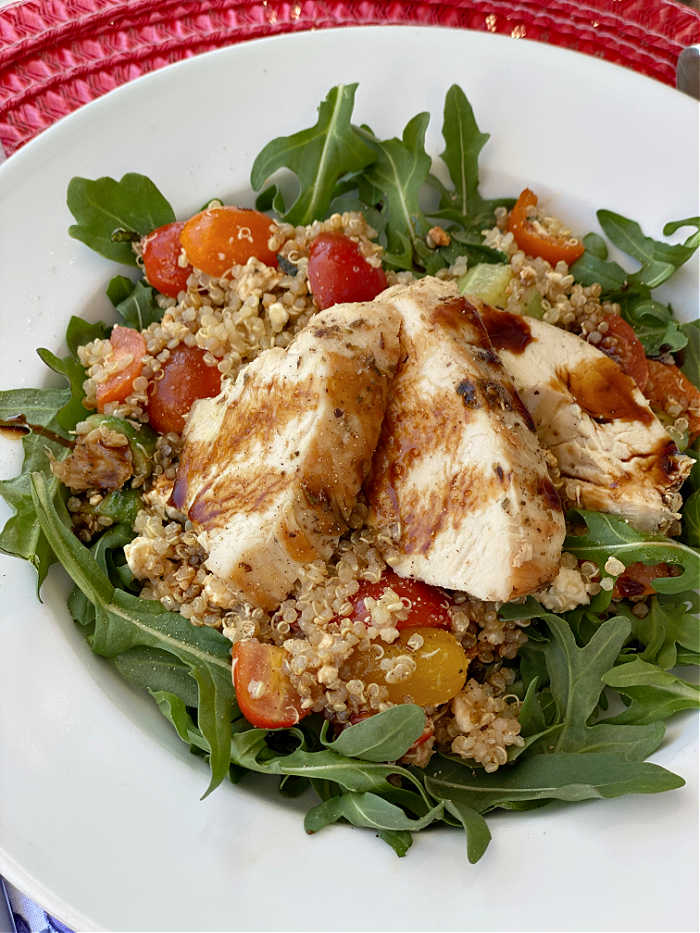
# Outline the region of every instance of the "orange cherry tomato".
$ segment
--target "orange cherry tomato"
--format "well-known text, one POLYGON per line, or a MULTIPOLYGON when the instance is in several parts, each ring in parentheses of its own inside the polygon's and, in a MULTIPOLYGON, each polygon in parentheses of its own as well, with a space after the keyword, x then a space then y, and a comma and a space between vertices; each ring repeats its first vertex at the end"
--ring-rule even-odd
POLYGON ((664 364, 654 360, 648 360, 649 376, 644 392, 652 407, 660 411, 665 411, 670 401, 683 406, 682 414, 687 418, 689 423, 688 433, 690 444, 700 435, 700 391, 685 375, 677 366, 664 364))
POLYGON ((369 264, 362 254, 358 244, 343 234, 331 233, 324 233, 314 239, 309 249, 308 277, 311 293, 318 308, 322 310, 336 304, 348 302, 370 301, 387 287, 386 275, 381 267, 376 267, 369 264))
POLYGON ((525 188, 507 217, 507 228, 513 235, 520 249, 530 256, 539 256, 554 266, 560 259, 570 265, 582 255, 585 249, 583 243, 577 239, 551 235, 537 231, 528 217, 528 208, 537 206, 537 197, 530 189, 525 188))
POLYGON ((134 329, 116 325, 111 332, 110 343, 112 348, 109 359, 110 364, 118 364, 119 368, 98 385, 96 392, 97 410, 103 413, 106 403, 123 401, 131 394, 134 380, 141 374, 143 363, 143 358, 146 353, 146 343, 142 334, 134 329))
POLYGON ((387 569, 378 583, 362 581, 358 590, 350 599, 353 606, 352 618, 369 623, 370 613, 365 607, 365 598, 369 597, 378 600, 387 588, 392 589, 401 599, 409 601, 410 607, 407 619, 397 622, 396 626, 399 631, 405 628, 419 626, 443 628, 449 630, 451 626, 451 618, 449 612, 449 601, 442 591, 437 588, 417 580, 399 577, 393 570, 387 569))
POLYGON ((180 292, 186 289, 188 277, 192 271, 192 266, 181 267, 178 262, 182 247, 180 241, 180 236, 185 224, 184 222, 174 222, 157 228, 142 239, 142 252, 146 277, 149 283, 165 296, 176 298, 180 292))
POLYGON ((626 567, 625 571, 616 579, 612 595, 615 599, 635 597, 642 597, 654 594, 656 591, 651 584, 654 579, 673 576, 673 567, 667 563, 647 564, 640 562, 635 562, 626 567))
POLYGON ((418 626, 406 628, 401 631, 397 640, 391 644, 376 642, 366 651, 357 651, 345 662, 344 673, 348 679, 355 677, 367 683, 374 683, 388 687, 388 700, 393 703, 413 702, 423 707, 439 705, 447 702, 460 692, 464 685, 467 674, 468 660, 462 646, 451 633, 439 628, 418 626), (386 671, 381 665, 384 660, 397 658, 401 655, 409 655, 415 663, 415 669, 402 679, 395 682, 386 683, 386 671), (420 647, 413 649, 408 641, 414 635, 419 635, 422 640, 420 647))
POLYGON ((233 681, 239 707, 244 716, 253 726, 269 729, 291 727, 310 712, 301 708, 301 701, 283 667, 286 653, 281 647, 262 643, 255 639, 235 643, 232 653, 233 663, 232 667, 233 681))
POLYGON ((147 412, 151 426, 162 435, 171 432, 179 433, 183 430, 186 416, 195 400, 215 396, 220 392, 221 375, 218 369, 207 365, 204 361, 205 351, 199 348, 180 345, 172 351, 170 356, 163 366, 163 377, 150 383, 147 412))
POLYGON ((225 206, 208 209, 199 213, 186 222, 180 236, 180 241, 193 266, 212 276, 221 277, 231 270, 233 266, 245 264, 252 256, 269 266, 277 267, 277 255, 269 249, 268 244, 274 224, 270 217, 257 211, 225 206))
POLYGON ((628 376, 629 375, 643 392, 649 377, 649 366, 643 346, 637 337, 632 327, 618 314, 609 313, 604 316, 608 326, 607 335, 614 338, 614 346, 609 348, 603 345, 597 346, 616 362, 628 376))

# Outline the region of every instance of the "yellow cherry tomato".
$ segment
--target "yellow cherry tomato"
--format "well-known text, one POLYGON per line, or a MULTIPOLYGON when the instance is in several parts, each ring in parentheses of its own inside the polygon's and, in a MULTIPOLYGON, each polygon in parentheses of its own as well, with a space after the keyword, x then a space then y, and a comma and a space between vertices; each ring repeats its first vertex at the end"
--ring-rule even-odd
POLYGON ((402 630, 397 640, 389 645, 375 641, 369 651, 357 651, 346 663, 348 673, 366 683, 374 683, 388 687, 390 703, 412 702, 423 707, 440 705, 447 702, 461 691, 467 676, 468 660, 462 647, 452 633, 442 629, 431 627, 410 627, 402 630), (382 661, 395 659, 402 655, 408 655, 415 663, 415 669, 403 678, 396 681, 390 672, 388 683, 386 666, 382 668, 382 661))

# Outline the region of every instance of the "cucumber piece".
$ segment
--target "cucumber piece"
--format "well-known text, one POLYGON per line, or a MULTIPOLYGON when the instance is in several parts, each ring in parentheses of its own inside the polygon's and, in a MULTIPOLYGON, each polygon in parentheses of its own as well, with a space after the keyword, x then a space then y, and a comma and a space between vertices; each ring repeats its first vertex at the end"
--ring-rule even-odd
POLYGON ((496 307, 504 308, 507 300, 506 291, 513 275, 509 266, 501 264, 495 264, 479 263, 467 271, 458 281, 458 287, 461 294, 467 294, 479 298, 485 302, 496 307))
POLYGON ((527 300, 525 306, 523 313, 528 316, 541 320, 542 320, 544 311, 542 304, 542 297, 538 291, 533 287, 527 300))

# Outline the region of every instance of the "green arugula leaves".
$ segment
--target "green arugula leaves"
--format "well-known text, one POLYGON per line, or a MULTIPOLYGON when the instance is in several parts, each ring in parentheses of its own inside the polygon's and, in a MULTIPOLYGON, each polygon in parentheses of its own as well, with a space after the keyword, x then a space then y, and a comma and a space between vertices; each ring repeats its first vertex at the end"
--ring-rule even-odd
POLYGON ((55 558, 37 520, 31 493, 30 474, 34 471, 41 471, 46 475, 49 495, 62 504, 59 482, 50 471, 49 457, 61 458, 67 454, 71 444, 57 417, 72 402, 70 389, 19 389, 0 392, 0 424, 17 424, 17 416, 34 428, 22 438, 24 457, 23 469, 18 476, 0 482, 0 494, 16 513, 8 519, 0 535, 0 550, 31 562, 37 572, 37 586, 39 588, 55 558))
POLYGON ((167 612, 159 602, 138 598, 114 586, 96 560, 61 520, 55 506, 46 477, 40 472, 31 475, 31 491, 35 510, 40 526, 54 554, 95 611, 92 631, 88 637, 93 650, 104 657, 113 658, 140 645, 171 653, 186 665, 198 688, 198 722, 210 756, 211 776, 207 794, 222 781, 228 772, 231 723, 235 702, 231 677, 230 642, 214 629, 193 627, 181 614, 167 612))
MULTIPOLYGON (((688 339, 685 329, 674 318, 671 307, 653 299, 651 295, 652 290, 667 281, 673 273, 690 259, 700 244, 700 218, 695 217, 667 223, 662 231, 667 237, 683 227, 694 226, 698 229, 681 244, 670 244, 646 236, 638 223, 612 211, 603 209, 597 212, 599 223, 611 242, 628 255, 636 259, 640 266, 635 272, 628 272, 615 262, 608 260, 607 244, 599 235, 592 233, 584 237, 585 252, 581 258, 571 266, 571 272, 582 285, 590 285, 597 282, 602 286, 602 299, 620 303, 622 315, 633 328, 649 356, 655 356, 666 351, 676 352, 686 346, 688 339)), ((690 379, 697 382, 697 375, 690 379)))
POLYGON ((700 577, 700 552, 676 540, 658 535, 651 535, 636 531, 623 519, 614 515, 584 510, 577 510, 572 514, 581 516, 588 529, 581 534, 569 534, 565 540, 564 549, 582 560, 593 561, 602 571, 609 556, 614 556, 626 565, 637 562, 652 564, 667 562, 680 567, 682 572, 677 576, 654 579, 653 585, 657 592, 671 594, 682 593, 694 587, 700 577))
POLYGON ((62 510, 65 492, 50 470, 50 459, 63 459, 73 446, 70 433, 78 422, 88 416, 88 411, 82 404, 85 373, 77 354, 77 347, 97 337, 105 337, 107 330, 102 323, 91 324, 78 317, 72 316, 67 327, 66 341, 71 354, 62 359, 43 347, 37 351, 44 364, 67 380, 71 388, 22 389, 0 392, 0 424, 25 424, 29 432, 22 439, 24 458, 21 473, 17 476, 0 482, 0 493, 15 511, 0 533, 0 551, 31 561, 37 571, 37 586, 41 586, 54 557, 37 519, 31 494, 30 477, 32 472, 40 471, 45 475, 52 499, 58 508, 62 510))
POLYGON ((603 682, 626 696, 630 703, 626 710, 607 722, 618 724, 650 724, 669 717, 682 710, 699 708, 700 704, 700 688, 638 657, 633 660, 615 667, 604 675, 603 682))
POLYGON ((67 194, 67 205, 77 222, 69 228, 69 234, 105 257, 124 264, 136 265, 136 257, 131 246, 131 240, 142 237, 158 227, 174 221, 175 217, 172 207, 150 179, 138 173, 126 173, 119 182, 109 176, 92 180, 75 176, 69 183, 67 194))
POLYGON ((162 319, 164 311, 158 304, 156 300, 156 291, 142 280, 134 281, 124 276, 119 275, 112 277, 105 292, 114 306, 123 324, 140 331, 146 329, 149 325, 162 319))
POLYGON ((274 186, 262 195, 266 203, 270 203, 286 222, 305 225, 315 219, 324 217, 331 202, 338 179, 349 173, 359 172, 374 160, 373 150, 350 124, 357 83, 333 87, 319 106, 318 121, 314 126, 287 137, 278 137, 267 144, 255 159, 251 172, 251 187, 257 192, 278 169, 286 167, 296 174, 299 185, 298 195, 288 207, 280 190, 274 186))
POLYGON ((430 114, 418 113, 407 124, 400 138, 381 139, 368 127, 351 123, 356 84, 333 87, 319 109, 319 121, 309 129, 271 141, 257 156, 251 174, 251 186, 258 192, 278 169, 287 168, 296 175, 299 188, 297 197, 289 206, 281 190, 275 184, 263 190, 257 200, 258 209, 275 209, 285 221, 301 224, 324 218, 334 210, 362 210, 379 233, 379 240, 385 248, 384 263, 394 268, 434 274, 464 254, 472 261, 503 262, 506 256, 483 245, 481 231, 493 225, 495 207, 513 205, 513 198, 484 200, 478 190, 478 157, 489 136, 479 131, 472 109, 462 89, 454 84, 446 94, 443 127, 445 146, 442 156, 454 188, 446 187, 431 171, 432 161, 425 148, 425 136, 430 114), (425 236, 436 223, 446 228, 451 239, 449 246, 430 247, 425 236), (421 204, 432 196, 433 203, 425 209, 421 204))

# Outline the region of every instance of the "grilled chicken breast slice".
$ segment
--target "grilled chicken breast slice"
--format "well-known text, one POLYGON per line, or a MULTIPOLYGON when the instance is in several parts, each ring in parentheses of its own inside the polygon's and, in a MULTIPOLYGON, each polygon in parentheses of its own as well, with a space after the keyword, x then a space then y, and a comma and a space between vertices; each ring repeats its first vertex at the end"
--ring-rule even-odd
POLYGON ((681 455, 631 377, 627 376, 613 360, 578 336, 542 321, 500 311, 477 302, 489 336, 534 422, 541 443, 557 458, 563 483, 562 491, 567 504, 620 515, 641 531, 652 531, 667 527, 677 514, 674 499, 693 462, 681 455))
POLYGON ((401 316, 401 355, 366 491, 370 507, 370 523, 389 536, 394 546, 386 550, 386 560, 401 575, 469 593, 484 600, 505 601, 531 592, 557 575, 565 528, 561 508, 528 414, 493 349, 476 309, 456 292, 456 285, 427 277, 408 286, 396 286, 382 293, 378 300, 392 305, 401 316))
POLYGON ((379 434, 391 380, 398 360, 400 319, 390 306, 374 302, 337 306, 316 315, 286 350, 270 348, 254 360, 216 398, 200 400, 194 405, 186 425, 183 450, 172 502, 187 514, 208 557, 206 565, 216 575, 234 584, 248 601, 269 611, 279 605, 299 577, 300 569, 319 558, 327 559, 344 530, 369 468, 379 434))

